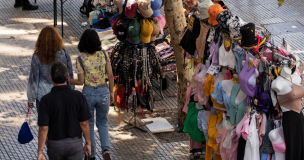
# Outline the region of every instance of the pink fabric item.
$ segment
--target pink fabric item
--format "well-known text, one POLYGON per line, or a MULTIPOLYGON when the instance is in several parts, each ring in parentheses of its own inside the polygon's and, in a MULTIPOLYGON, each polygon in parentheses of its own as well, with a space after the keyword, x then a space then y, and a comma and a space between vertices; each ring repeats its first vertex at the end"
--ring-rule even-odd
POLYGON ((186 101, 184 107, 182 111, 186 113, 187 115, 188 110, 188 106, 187 106, 190 100, 190 96, 192 95, 193 91, 192 86, 191 88, 191 84, 189 84, 188 87, 187 92, 187 96, 186 101))
POLYGON ((249 126, 250 118, 249 117, 244 121, 242 131, 241 129, 242 136, 246 141, 247 139, 248 134, 249 136, 249 126))
POLYGON ((259 142, 259 143, 260 148, 262 144, 263 134, 264 136, 266 132, 265 127, 265 120, 266 116, 263 112, 263 114, 259 114, 258 119, 258 128, 259 142))
POLYGON ((220 147, 220 153, 222 160, 228 160, 229 158, 230 153, 230 149, 227 149, 223 147, 223 141, 224 141, 229 130, 225 128, 224 128, 220 129, 220 130, 217 135, 216 140, 217 145, 220 147))
POLYGON ((301 74, 297 68, 296 70, 297 74, 301 77, 301 74))
POLYGON ((239 139, 241 137, 237 136, 236 131, 237 130, 233 131, 233 133, 231 137, 232 142, 231 145, 230 151, 229 160, 237 160, 237 151, 239 139))
POLYGON ((190 145, 189 146, 190 150, 195 149, 199 149, 204 147, 204 144, 202 142, 198 142, 193 140, 190 138, 190 145))
MULTIPOLYGON (((272 143, 274 151, 282 153, 285 153, 286 151, 286 147, 285 140, 284 142, 273 144, 275 143, 272 143)), ((281 137, 283 138, 281 139, 284 139, 284 135, 283 137, 282 135, 279 128, 277 128, 278 132, 279 132, 281 137)))
POLYGON ((271 160, 271 154, 269 153, 267 157, 267 160, 271 160))
MULTIPOLYGON (((194 82, 194 86, 193 90, 194 96, 194 100, 199 102, 202 105, 206 105, 207 108, 209 98, 207 97, 205 93, 202 89, 205 85, 206 79, 207 79, 207 75, 206 75, 201 78, 198 75, 200 71, 201 65, 204 65, 200 63, 196 66, 196 68, 195 72, 193 76, 194 82)), ((208 109, 209 111, 209 106, 208 109)))
POLYGON ((268 47, 264 52, 264 56, 268 58, 267 59, 268 61, 272 61, 272 52, 268 47))
POLYGON ((165 49, 170 48, 170 44, 169 46, 166 42, 162 42, 164 43, 161 43, 155 46, 157 52, 159 52, 165 49))
POLYGON ((278 48, 277 52, 282 55, 285 56, 289 56, 291 54, 289 52, 281 48, 278 48))
POLYGON ((249 117, 247 117, 247 113, 246 112, 243 118, 239 123, 238 125, 237 123, 236 129, 236 133, 238 137, 238 139, 241 135, 243 126, 245 122, 249 117))
POLYGON ((253 62, 253 64, 255 67, 256 68, 257 68, 259 63, 259 59, 257 57, 253 62))
POLYGON ((230 80, 234 77, 233 76, 230 71, 231 70, 226 69, 228 70, 225 71, 224 80, 230 80))
POLYGON ((157 15, 159 16, 153 17, 159 22, 160 26, 160 31, 162 35, 164 34, 163 29, 165 27, 166 23, 166 21, 163 15, 161 14, 157 15))

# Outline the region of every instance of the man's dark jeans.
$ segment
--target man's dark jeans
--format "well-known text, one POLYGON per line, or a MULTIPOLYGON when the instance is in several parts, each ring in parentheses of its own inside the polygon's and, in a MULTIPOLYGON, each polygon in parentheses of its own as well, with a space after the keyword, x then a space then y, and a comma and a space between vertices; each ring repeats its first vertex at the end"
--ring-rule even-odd
POLYGON ((84 155, 83 152, 83 142, 82 137, 81 139, 69 140, 47 140, 47 153, 49 157, 49 160, 82 160, 84 155))

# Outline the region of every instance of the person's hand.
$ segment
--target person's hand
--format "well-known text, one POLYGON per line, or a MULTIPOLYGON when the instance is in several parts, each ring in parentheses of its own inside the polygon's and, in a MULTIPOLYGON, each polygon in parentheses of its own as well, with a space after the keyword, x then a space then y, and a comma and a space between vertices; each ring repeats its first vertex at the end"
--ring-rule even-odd
POLYGON ((86 143, 84 147, 83 146, 84 154, 88 156, 89 155, 91 155, 91 144, 87 143, 86 143))
POLYGON ((33 108, 34 106, 34 104, 29 102, 28 103, 28 108, 33 108))
POLYGON ((114 94, 112 93, 110 93, 110 104, 113 104, 114 100, 114 94))
POLYGON ((37 160, 45 160, 45 157, 43 153, 42 152, 38 153, 38 155, 37 160))

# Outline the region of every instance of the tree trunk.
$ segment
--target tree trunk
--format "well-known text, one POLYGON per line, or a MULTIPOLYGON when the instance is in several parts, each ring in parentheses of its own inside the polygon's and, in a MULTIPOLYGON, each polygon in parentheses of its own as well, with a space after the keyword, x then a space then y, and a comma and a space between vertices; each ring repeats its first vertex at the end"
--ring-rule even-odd
POLYGON ((186 28, 186 22, 183 10, 182 0, 164 0, 164 5, 165 17, 168 27, 175 56, 176 60, 177 74, 177 86, 178 102, 179 126, 182 132, 183 127, 183 123, 186 116, 186 114, 182 112, 182 110, 186 100, 187 86, 187 80, 185 76, 184 59, 184 51, 182 47, 179 44, 182 38, 184 31, 185 26, 186 28))

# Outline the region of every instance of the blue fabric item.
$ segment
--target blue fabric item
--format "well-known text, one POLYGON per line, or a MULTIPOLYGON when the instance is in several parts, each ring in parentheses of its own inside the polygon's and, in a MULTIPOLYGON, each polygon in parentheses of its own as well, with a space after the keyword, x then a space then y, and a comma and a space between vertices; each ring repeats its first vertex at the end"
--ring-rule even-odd
POLYGON ((222 86, 222 81, 218 82, 218 83, 215 88, 214 91, 211 96, 220 104, 224 104, 226 108, 227 115, 231 116, 230 115, 230 107, 231 103, 229 102, 231 102, 230 97, 225 94, 222 86))
POLYGON ((198 127, 200 130, 201 131, 204 133, 205 139, 207 142, 208 132, 208 121, 207 123, 203 117, 203 112, 206 110, 202 110, 200 111, 199 111, 197 119, 198 121, 198 127))
POLYGON ((112 27, 107 27, 109 28, 101 29, 95 28, 91 28, 91 29, 96 31, 99 32, 104 32, 110 30, 112 30, 112 27))
MULTIPOLYGON (((41 63, 37 54, 34 54, 32 57, 30 73, 28 82, 27 91, 28 102, 33 103, 34 103, 36 99, 41 100, 42 97, 51 91, 52 86, 53 88, 53 83, 49 77, 52 64, 45 64, 41 63)), ((57 56, 56 61, 58 61, 62 62, 66 65, 68 69, 69 77, 73 79, 73 70, 72 66, 71 59, 68 53, 65 49, 62 50, 57 52, 57 56)), ((74 89, 75 85, 72 85, 71 88, 74 89)))
POLYGON ((243 59, 243 53, 244 55, 243 50, 244 49, 237 49, 237 44, 235 44, 235 46, 233 50, 234 50, 235 59, 236 61, 236 67, 237 73, 240 73, 242 71, 243 67, 242 63, 243 59))
POLYGON ((107 87, 102 87, 102 85, 95 87, 97 88, 86 86, 85 85, 82 92, 86 98, 92 117, 89 120, 90 131, 91 145, 91 157, 94 157, 96 153, 96 145, 94 135, 94 125, 95 121, 93 120, 95 119, 94 112, 96 108, 96 127, 97 125, 100 141, 100 143, 102 147, 102 152, 105 148, 106 149, 110 150, 109 135, 107 121, 108 123, 108 118, 107 120, 109 110, 110 102, 110 97, 109 88, 107 87))
POLYGON ((110 24, 112 24, 112 20, 118 16, 120 16, 119 12, 116 13, 112 16, 110 20, 110 24))
POLYGON ((23 125, 22 125, 18 135, 18 140, 20 144, 24 144, 28 143, 33 139, 33 135, 32 135, 31 131, 27 122, 24 122, 23 125))
POLYGON ((267 158, 268 154, 266 153, 262 153, 261 160, 267 160, 267 158))

